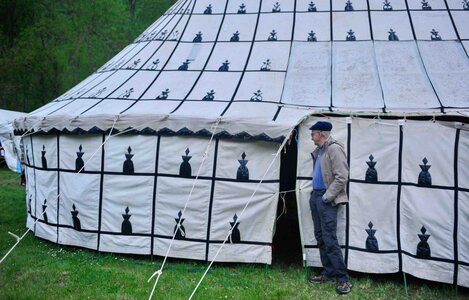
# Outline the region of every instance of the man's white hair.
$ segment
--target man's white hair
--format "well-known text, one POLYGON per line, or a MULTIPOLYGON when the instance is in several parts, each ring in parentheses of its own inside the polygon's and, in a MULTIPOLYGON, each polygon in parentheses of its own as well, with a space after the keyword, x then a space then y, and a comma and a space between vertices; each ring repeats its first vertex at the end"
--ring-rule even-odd
POLYGON ((322 131, 321 133, 326 139, 329 138, 329 137, 331 133, 330 131, 322 131))

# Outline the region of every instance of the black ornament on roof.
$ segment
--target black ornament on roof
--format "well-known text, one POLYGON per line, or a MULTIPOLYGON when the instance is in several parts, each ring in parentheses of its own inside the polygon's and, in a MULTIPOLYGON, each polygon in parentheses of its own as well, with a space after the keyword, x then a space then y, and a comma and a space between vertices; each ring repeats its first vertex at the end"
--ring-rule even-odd
POLYGON ((45 155, 47 151, 45 151, 45 145, 43 145, 43 150, 41 151, 42 157, 41 156, 42 163, 42 167, 43 169, 47 169, 47 160, 45 156, 45 155))
POLYGON ((469 0, 463 0, 462 4, 463 2, 463 9, 465 10, 469 10, 469 0))
POLYGON ((395 31, 392 30, 394 29, 390 29, 388 38, 389 41, 398 41, 399 39, 395 31))
POLYGON ((241 241, 241 237, 240 232, 238 227, 240 223, 238 221, 237 223, 238 217, 236 214, 233 217, 233 222, 230 222, 231 227, 230 229, 229 242, 232 243, 238 243, 241 241))
POLYGON ((178 213, 178 218, 175 218, 176 224, 174 227, 175 237, 175 239, 181 240, 185 239, 186 235, 185 229, 183 225, 183 223, 185 219, 180 217, 182 217, 182 213, 180 210, 178 213))
POLYGON ((126 174, 134 174, 134 168, 133 161, 131 160, 134 155, 135 154, 131 154, 132 149, 131 149, 130 145, 127 150, 128 150, 128 153, 125 154, 126 159, 123 164, 123 173, 126 174))
POLYGON ((171 91, 167 88, 168 89, 163 90, 160 95, 159 94, 156 98, 156 100, 165 100, 167 99, 170 92, 171 91))
POLYGON ((256 90, 258 91, 253 93, 255 94, 250 98, 250 101, 254 101, 259 102, 263 100, 262 94, 261 90, 256 90))
POLYGON ((366 249, 371 252, 379 252, 379 247, 378 242, 375 236, 376 231, 377 230, 373 229, 373 223, 370 221, 368 225, 369 228, 364 230, 367 232, 368 236, 366 240, 366 249))
POLYGON ((48 223, 48 217, 46 212, 47 206, 47 201, 45 198, 44 203, 42 206, 42 211, 43 219, 45 223, 48 223))
POLYGON ((388 0, 385 0, 384 4, 383 2, 383 10, 386 11, 392 11, 393 9, 391 4, 388 0))
POLYGON ((212 6, 210 3, 206 8, 204 12, 204 14, 212 14, 212 6))
POLYGON ((192 157, 193 156, 189 156, 190 151, 188 147, 185 151, 185 153, 186 155, 181 156, 183 161, 180 165, 179 175, 183 177, 191 177, 191 166, 189 162, 189 161, 192 157))
POLYGON ((263 65, 262 65, 260 70, 263 71, 270 71, 271 69, 271 63, 270 59, 267 59, 264 63, 263 61, 263 65))
POLYGON ((160 61, 161 60, 157 59, 153 61, 152 60, 152 65, 150 67, 151 70, 156 70, 160 61))
POLYGON ((132 93, 134 92, 134 88, 130 88, 130 89, 124 91, 118 98, 122 98, 125 99, 129 98, 132 93))
POLYGON ((431 174, 427 171, 430 169, 431 165, 427 165, 428 161, 425 156, 425 158, 421 161, 425 164, 421 165, 419 165, 421 169, 421 171, 419 174, 418 181, 418 185, 428 187, 432 185, 432 181, 431 174))
POLYGON ((130 64, 128 65, 127 69, 133 69, 137 68, 138 65, 141 61, 141 59, 139 58, 135 60, 130 64))
POLYGON ((186 61, 182 63, 183 64, 179 66, 178 69, 180 71, 187 71, 188 69, 189 63, 190 65, 190 60, 188 59, 186 59, 186 61))
POLYGON ((432 8, 426 0, 422 0, 421 5, 422 3, 422 10, 432 10, 432 8))
POLYGON ((246 156, 247 155, 243 152, 242 156, 241 154, 242 160, 238 160, 238 161, 240 164, 237 171, 237 177, 236 177, 238 181, 248 181, 249 179, 249 171, 247 167, 248 160, 245 160, 246 156))
POLYGON ((226 59, 219 68, 218 71, 229 71, 229 66, 230 62, 227 60, 226 59))
POLYGON ((157 40, 164 40, 168 31, 169 30, 165 30, 161 32, 157 38, 157 40))
POLYGON ((206 93, 208 94, 202 98, 204 99, 201 100, 206 101, 213 101, 214 99, 214 94, 215 94, 214 90, 212 90, 206 93))
POLYGON ((76 209, 75 205, 73 203, 72 208, 73 210, 71 212, 73 224, 74 229, 77 230, 81 230, 81 223, 79 218, 78 217, 79 212, 76 209))
POLYGON ((378 180, 378 176, 376 168, 375 170, 376 161, 373 161, 374 157, 370 153, 369 159, 371 160, 366 162, 368 166, 368 168, 366 172, 365 179, 366 182, 371 182, 369 183, 377 182, 378 180))
POLYGON ((129 214, 129 207, 126 207, 125 212, 125 214, 122 214, 123 219, 124 219, 121 225, 121 233, 124 234, 132 234, 132 225, 130 221, 131 214, 129 214))
POLYGON ((199 31, 196 35, 193 40, 193 42, 202 42, 202 33, 199 31))
POLYGON ((178 40, 179 36, 179 31, 177 30, 173 32, 172 31, 171 37, 170 35, 169 40, 174 41, 178 40))
POLYGON ((281 12, 281 10, 279 2, 276 2, 273 7, 272 10, 273 13, 280 12, 281 12))
POLYGON ((442 40, 441 36, 439 35, 438 31, 437 31, 434 29, 432 29, 431 34, 431 40, 442 40))
POLYGON ((105 90, 106 92, 107 87, 104 87, 100 89, 95 93, 89 96, 92 98, 96 98, 100 96, 105 90))
POLYGON ((314 3, 313 2, 312 0, 309 4, 308 8, 308 12, 316 12, 317 10, 317 9, 314 3))
POLYGON ((277 41, 277 31, 276 33, 275 29, 273 29, 268 38, 268 41, 277 41))
POLYGON ((82 145, 79 146, 79 150, 80 151, 76 152, 77 157, 75 163, 75 168, 76 172, 79 172, 80 170, 84 171, 84 162, 82 158, 84 154, 84 152, 82 152, 82 145))
POLYGON ((315 37, 315 33, 312 29, 308 34, 307 41, 310 42, 316 42, 317 40, 316 35, 315 37))
POLYGON ((428 242, 427 242, 430 236, 429 234, 426 234, 426 230, 425 226, 422 226, 421 230, 421 234, 418 234, 420 241, 417 246, 416 256, 419 258, 430 258, 431 256, 431 250, 429 245, 428 242))
POLYGON ((239 8, 237 12, 239 14, 245 14, 246 12, 246 7, 244 3, 242 3, 239 8))
POLYGON ((349 0, 347 0, 346 5, 344 9, 346 11, 353 11, 354 9, 352 5, 352 2, 349 0))
POLYGON ((356 41, 356 38, 353 31, 352 30, 351 28, 347 33, 346 41, 356 41))
POLYGON ((240 35, 239 31, 236 31, 230 39, 230 42, 239 42, 239 35, 240 35))

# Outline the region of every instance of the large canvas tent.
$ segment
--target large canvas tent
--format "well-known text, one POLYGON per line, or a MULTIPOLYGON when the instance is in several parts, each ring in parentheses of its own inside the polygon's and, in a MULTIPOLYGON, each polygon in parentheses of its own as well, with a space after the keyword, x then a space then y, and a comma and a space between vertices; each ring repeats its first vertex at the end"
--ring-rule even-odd
POLYGON ((21 140, 19 137, 15 137, 13 133, 13 123, 14 119, 26 115, 25 113, 15 111, 7 110, 0 109, 0 144, 3 148, 4 154, 4 159, 6 164, 10 170, 17 172, 21 172, 20 167, 21 166, 20 161, 21 160, 20 153, 20 144, 21 140))
POLYGON ((239 1, 181 0, 111 60, 68 92, 16 122, 17 134, 22 134, 26 157, 28 224, 37 236, 58 243, 111 252, 166 255, 173 233, 176 237, 168 256, 212 261, 228 233, 229 238, 215 261, 271 263, 273 231, 279 194, 280 161, 276 155, 289 137, 298 142, 296 192, 303 256, 308 265, 320 265, 308 203, 311 190, 312 149, 308 128, 313 122, 326 119, 334 124, 333 135, 346 147, 350 168, 349 205, 341 208, 341 219, 338 233, 348 269, 373 273, 405 272, 428 279, 469 287, 469 136, 468 125, 469 93, 467 87, 469 72, 469 2, 456 0, 328 1, 239 1))

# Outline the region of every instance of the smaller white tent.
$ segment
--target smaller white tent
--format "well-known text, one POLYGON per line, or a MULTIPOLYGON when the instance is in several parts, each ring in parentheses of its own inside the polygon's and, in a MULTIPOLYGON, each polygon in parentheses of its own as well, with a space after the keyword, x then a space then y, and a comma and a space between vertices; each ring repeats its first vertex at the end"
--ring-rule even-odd
POLYGON ((25 113, 7 110, 0 109, 0 143, 4 149, 4 153, 3 153, 5 161, 7 165, 12 171, 16 171, 21 170, 18 168, 20 160, 19 154, 20 153, 20 144, 21 138, 18 136, 14 136, 12 123, 15 119, 20 117, 26 115, 25 113))

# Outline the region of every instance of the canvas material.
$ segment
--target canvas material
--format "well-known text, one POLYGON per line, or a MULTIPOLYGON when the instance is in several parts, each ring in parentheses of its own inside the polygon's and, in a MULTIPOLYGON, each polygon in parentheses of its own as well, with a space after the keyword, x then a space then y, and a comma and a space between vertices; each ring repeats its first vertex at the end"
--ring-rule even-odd
POLYGON ((215 139, 209 144, 209 138, 134 136, 125 135, 112 137, 102 146, 106 136, 100 135, 77 136, 69 135, 53 136, 30 136, 23 141, 29 154, 26 171, 28 179, 27 205, 31 201, 32 210, 28 215, 27 222, 37 236, 61 244, 84 247, 100 251, 165 256, 186 201, 187 207, 182 217, 181 235, 177 235, 168 256, 204 260, 215 259, 215 255, 225 239, 225 244, 217 257, 216 261, 270 263, 272 258, 272 241, 278 197, 280 161, 274 157, 279 145, 265 142, 245 142, 215 139), (230 229, 237 220, 236 233, 230 237, 230 229), (46 204, 47 222, 42 214, 46 204), (35 225, 31 225, 37 218, 41 219, 35 225), (242 164, 246 169, 240 171, 242 164))
MULTIPOLYGON (((467 204, 467 189, 464 185, 467 168, 462 162, 466 159, 462 152, 467 146, 467 131, 459 129, 456 123, 448 122, 380 120, 352 118, 348 129, 345 119, 331 118, 333 125, 332 135, 344 140, 350 159, 350 181, 348 190, 350 202, 339 217, 338 235, 348 269, 368 273, 390 273, 402 271, 424 279, 467 286, 467 259, 465 251, 468 241, 464 234, 468 217, 467 204), (423 169, 430 174, 432 184, 426 185, 422 180, 423 169), (377 172, 376 181, 370 175, 371 168, 377 172), (399 177, 399 164, 402 170, 399 177), (455 189, 456 181, 459 188, 455 189)), ((312 149, 308 127, 318 121, 327 119, 314 117, 300 126, 300 143, 298 159, 298 197, 299 213, 305 258, 308 265, 320 266, 319 256, 314 235, 308 200, 311 187, 312 162, 309 153, 312 149)))

